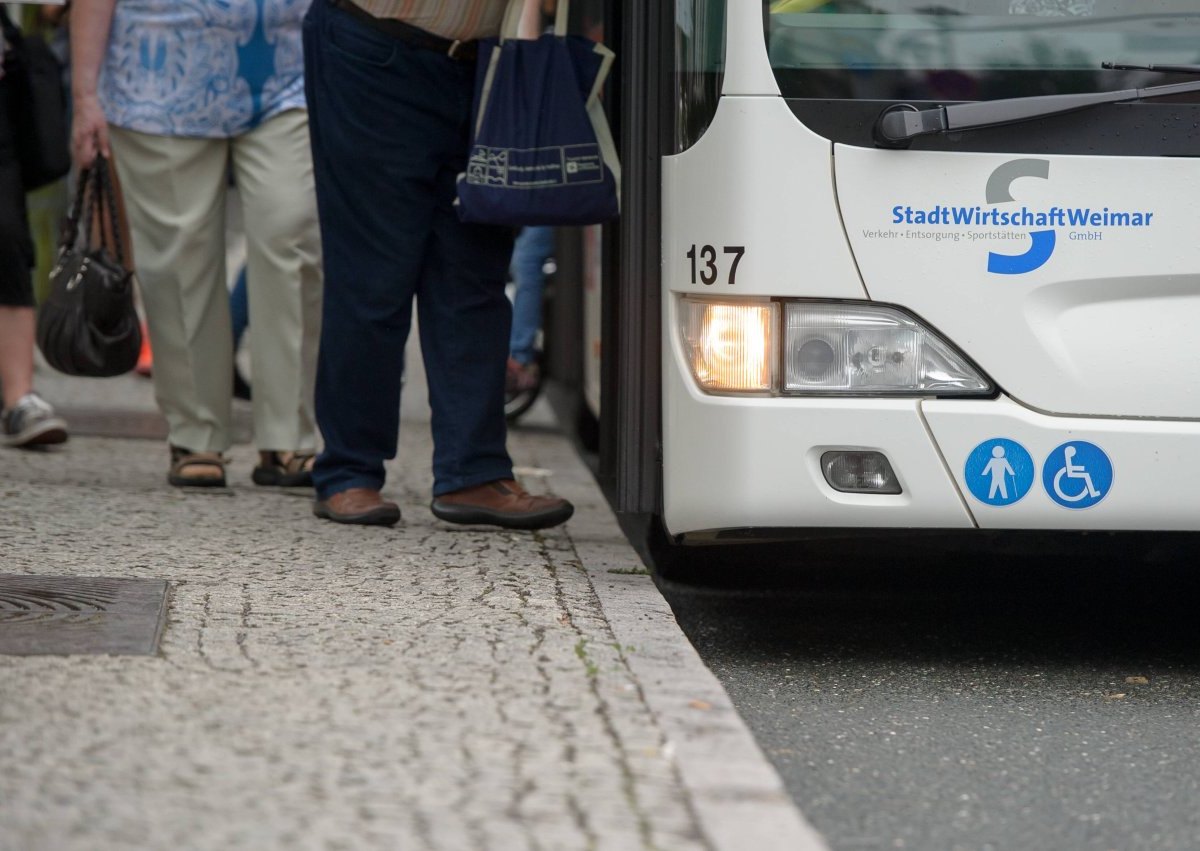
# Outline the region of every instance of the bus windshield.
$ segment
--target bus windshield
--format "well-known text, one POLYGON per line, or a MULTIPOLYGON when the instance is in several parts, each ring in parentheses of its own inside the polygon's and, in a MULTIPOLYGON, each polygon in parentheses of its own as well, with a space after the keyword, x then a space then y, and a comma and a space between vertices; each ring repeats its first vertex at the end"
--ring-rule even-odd
POLYGON ((979 100, 1087 91, 1102 91, 1174 81, 1156 72, 1100 70, 1102 61, 1135 64, 1195 64, 1200 61, 1200 4, 1193 0, 771 0, 766 18, 771 62, 785 97, 860 100, 979 100))

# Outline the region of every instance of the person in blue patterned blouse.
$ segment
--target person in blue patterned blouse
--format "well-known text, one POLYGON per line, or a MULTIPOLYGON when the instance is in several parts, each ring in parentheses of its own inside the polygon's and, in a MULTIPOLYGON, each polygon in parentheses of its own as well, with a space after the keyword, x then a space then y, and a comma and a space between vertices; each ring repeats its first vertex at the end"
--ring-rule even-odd
POLYGON ((73 0, 71 30, 74 159, 83 168, 100 155, 113 157, 121 180, 133 236, 133 247, 153 351, 156 398, 168 422, 171 459, 168 481, 177 486, 224 486, 224 453, 230 445, 232 352, 224 247, 227 176, 232 170, 245 221, 250 287, 254 426, 261 459, 252 480, 263 485, 309 486, 317 438, 312 402, 321 295, 321 257, 304 89, 301 25, 309 0, 73 0))

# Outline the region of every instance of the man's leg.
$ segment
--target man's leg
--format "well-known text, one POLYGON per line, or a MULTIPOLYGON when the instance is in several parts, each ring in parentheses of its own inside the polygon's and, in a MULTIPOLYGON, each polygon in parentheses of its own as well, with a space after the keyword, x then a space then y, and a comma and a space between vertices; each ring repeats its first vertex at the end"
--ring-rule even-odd
POLYGON ((436 66, 437 54, 402 44, 320 0, 315 0, 305 21, 306 81, 325 274, 321 340, 316 387, 316 413, 325 446, 314 469, 319 515, 346 522, 384 522, 347 519, 347 514, 326 508, 339 494, 369 492, 376 501, 385 479, 384 462, 396 455, 403 353, 411 321, 413 297, 430 238, 434 182, 439 166, 429 142, 446 132, 448 85, 436 66))
POLYGON ((434 496, 493 481, 512 479, 512 463, 506 447, 507 433, 504 418, 504 373, 512 311, 504 291, 505 274, 512 251, 512 236, 509 229, 462 223, 454 211, 454 167, 444 170, 440 182, 443 197, 434 214, 434 238, 416 301, 420 314, 421 348, 429 381, 429 403, 432 410, 434 496))
MULTIPOLYGON (((463 225, 450 206, 453 188, 434 213, 434 241, 418 296, 422 348, 428 377, 434 442, 434 498, 431 509, 438 518, 455 523, 496 525, 509 528, 538 529, 561 524, 573 514, 573 506, 564 499, 527 494, 513 479, 512 463, 505 446, 504 385, 509 329, 509 304, 503 293, 504 272, 512 240, 507 229, 463 225)), ((452 188, 453 167, 444 176, 452 188)))
POLYGON ((439 156, 432 238, 418 290, 421 340, 429 386, 434 444, 434 499, 431 509, 438 518, 457 523, 481 523, 528 530, 556 525, 571 517, 573 506, 563 499, 528 495, 513 479, 512 463, 505 446, 504 387, 512 309, 503 291, 512 245, 511 232, 506 228, 463 224, 453 208, 457 175, 465 169, 472 88, 471 69, 439 57, 458 83, 454 98, 446 102, 459 112, 453 133, 426 142, 439 156))

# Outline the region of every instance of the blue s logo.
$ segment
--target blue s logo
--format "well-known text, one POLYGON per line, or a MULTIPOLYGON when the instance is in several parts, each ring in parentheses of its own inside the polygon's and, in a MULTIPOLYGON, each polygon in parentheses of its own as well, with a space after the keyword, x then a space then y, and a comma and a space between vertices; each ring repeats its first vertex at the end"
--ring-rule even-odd
MULTIPOLYGON (((989 273, 1009 275, 1024 274, 1040 268, 1049 260, 1055 248, 1057 233, 1053 230, 1030 231, 1031 243, 1026 252, 1014 256, 989 251, 987 268, 989 273)), ((1048 180, 1049 160, 1028 158, 1009 161, 996 168, 988 179, 986 190, 986 200, 989 205, 1014 201, 1009 190, 1012 182, 1021 177, 1035 177, 1048 180)))

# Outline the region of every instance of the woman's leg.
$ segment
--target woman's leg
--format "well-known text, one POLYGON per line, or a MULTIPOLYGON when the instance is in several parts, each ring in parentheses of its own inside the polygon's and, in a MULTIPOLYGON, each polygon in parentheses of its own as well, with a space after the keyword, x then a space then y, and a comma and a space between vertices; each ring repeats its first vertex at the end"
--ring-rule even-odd
POLYGON ((253 385, 253 405, 256 443, 260 450, 314 452, 317 440, 313 408, 313 392, 320 323, 322 278, 320 245, 307 117, 302 109, 284 112, 234 141, 233 158, 235 177, 243 208, 247 242, 247 268, 253 385))
POLYGON ((171 445, 196 452, 224 452, 231 443, 232 344, 224 251, 227 140, 163 137, 110 127, 111 143, 129 218, 136 264, 154 357, 153 377, 157 401, 168 422, 171 445))
POLYGON ((33 246, 28 224, 25 197, 8 108, 9 88, 0 76, 0 386, 3 392, 2 409, 12 408, 23 396, 32 391, 34 360, 35 317, 31 270, 34 261, 33 246))

